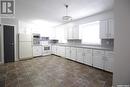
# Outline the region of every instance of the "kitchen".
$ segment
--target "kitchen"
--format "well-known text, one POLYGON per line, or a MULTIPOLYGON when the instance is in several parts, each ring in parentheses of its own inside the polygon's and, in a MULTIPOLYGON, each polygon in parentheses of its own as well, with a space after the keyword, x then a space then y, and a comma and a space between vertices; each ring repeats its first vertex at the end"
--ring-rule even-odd
MULTIPOLYGON (((30 31, 28 31, 27 32, 28 28, 27 23, 23 30, 22 27, 20 27, 24 25, 20 25, 19 31, 19 35, 21 35, 20 33, 24 33, 23 34, 20 38, 30 38, 31 43, 27 45, 27 43, 23 44, 19 43, 19 53, 20 59, 27 58, 31 57, 30 58, 38 56, 47 55, 44 53, 51 54, 52 51, 52 55, 53 54, 77 61, 81 63, 84 63, 84 59, 86 53, 88 53, 83 51, 85 50, 89 52, 90 50, 90 54, 87 54, 91 57, 87 59, 86 58, 86 62, 90 62, 90 66, 92 66, 94 62, 95 63, 95 67, 102 69, 104 68, 104 70, 112 72, 112 67, 114 52, 113 54, 114 34, 114 27, 113 16, 112 11, 109 11, 109 12, 97 15, 90 17, 91 19, 95 19, 88 23, 86 21, 84 22, 88 24, 91 23, 89 29, 91 26, 95 26, 92 23, 95 23, 95 21, 100 21, 95 24, 96 25, 99 25, 95 27, 98 29, 96 33, 97 35, 97 36, 90 34, 90 36, 86 36, 85 34, 88 32, 90 33, 89 31, 85 32, 84 29, 86 27, 90 25, 88 25, 82 28, 83 23, 81 24, 72 24, 70 23, 54 27, 56 28, 54 30, 53 28, 54 34, 50 28, 50 30, 48 29, 45 31, 47 35, 44 37, 41 38, 48 38, 47 40, 41 41, 40 34, 35 35, 33 34, 28 35, 29 32, 30 34, 30 31), (97 43, 93 41, 93 42, 91 41, 89 46, 85 44, 90 42, 88 42, 83 41, 87 39, 86 37, 90 37, 90 41, 92 37, 93 36, 94 36, 94 40, 96 36, 98 38, 95 39, 99 39, 102 41, 97 41, 97 43), (48 49, 48 52, 45 52, 45 47, 44 47, 40 45, 44 45, 42 43, 46 44, 50 49, 48 49), (35 36, 39 42, 36 43, 38 44, 34 44, 34 40, 35 36), (78 57, 82 59, 76 59, 74 58, 79 58, 78 57), (107 64, 103 65, 101 64, 105 63, 107 64), (49 35, 50 31, 52 33, 49 35), (52 41, 58 41, 56 42, 52 43, 54 42, 52 41), (91 58, 93 57, 92 56, 95 57, 97 58, 91 58), (98 35, 99 34, 98 32, 100 32, 100 35, 98 35), (98 57, 99 56, 99 61, 97 57, 98 57), (85 48, 89 48, 88 49, 84 49, 85 48), (97 60, 100 62, 96 62, 97 60), (23 32, 21 31, 25 31, 26 32, 23 32), (95 18, 98 17, 97 19, 95 18), (85 36, 85 38, 83 37, 84 36, 85 36), (33 43, 33 48, 32 46, 33 43), (31 49, 29 50, 26 49, 31 49), (26 26, 27 28, 25 28, 26 26), (50 38, 50 42, 49 40, 50 38), (58 42, 59 40, 59 44, 58 42), (82 49, 80 48, 84 48, 82 49), (72 55, 71 53, 72 51, 72 55), (98 52, 98 56, 97 54, 98 52), (108 55, 108 59, 107 57, 108 55), (93 44, 95 45, 92 45, 93 44), (79 48, 76 48, 77 47, 79 48), (80 54, 77 54, 78 53, 80 54), (88 60, 90 61, 87 61, 88 60)), ((38 24, 40 25, 40 23, 43 24, 42 21, 38 20, 38 24)), ((91 32, 94 33, 95 30, 96 31, 96 29, 95 29, 91 32)), ((20 21, 19 24, 22 24, 20 21)), ((85 20, 81 20, 79 21, 83 21, 85 20)), ((39 33, 42 31, 40 29, 40 31, 39 33)), ((89 20, 88 17, 87 19, 89 20)), ((32 31, 33 33, 33 30, 32 31)))
MULTIPOLYGON (((88 8, 85 3, 86 2, 90 3, 89 1, 81 1, 77 0, 76 2, 67 0, 51 3, 51 8, 42 7, 44 8, 37 8, 44 3, 45 7, 49 4, 48 1, 38 1, 40 2, 33 1, 31 7, 35 9, 31 9, 28 5, 29 5, 29 1, 26 3, 21 0, 18 1, 16 0, 16 13, 14 16, 17 18, 9 18, 1 17, 1 28, 0 34, 2 38, 0 38, 0 42, 4 41, 4 43, 0 43, 1 47, 0 54, 1 57, 0 62, 2 66, 3 62, 8 64, 7 69, 7 77, 3 77, 6 75, 2 74, 3 78, 10 79, 12 78, 8 76, 8 73, 15 74, 10 71, 11 67, 16 67, 11 70, 17 72, 16 76, 18 80, 16 82, 13 80, 4 84, 3 82, 9 80, 0 80, 1 87, 9 87, 13 86, 14 87, 19 85, 21 87, 45 87, 59 87, 63 86, 63 84, 67 87, 74 86, 81 87, 103 87, 105 86, 110 87, 113 85, 127 85, 124 87, 129 87, 129 81, 123 84, 116 83, 116 79, 118 78, 114 75, 118 72, 114 71, 120 67, 115 69, 115 64, 120 65, 114 62, 119 59, 115 58, 117 50, 114 50, 118 47, 114 45, 117 44, 116 37, 117 39, 116 33, 116 22, 119 22, 115 18, 119 16, 115 16, 114 4, 115 4, 113 0, 102 2, 92 1, 88 8), (10 51, 9 47, 7 50, 6 40, 5 39, 12 36, 6 35, 6 29, 10 26, 14 26, 14 41, 10 45, 15 48, 11 51, 10 51), (62 14, 59 8, 59 15, 54 15, 45 13, 39 10, 47 12, 58 13, 58 9, 56 12, 49 9, 55 8, 56 9, 60 7, 62 8, 62 14), (13 51, 13 59, 9 56, 8 52, 9 50, 11 54, 13 51), (78 13, 80 10, 79 14, 74 14, 76 8, 78 13), (38 12, 33 14, 33 10, 38 12), (47 79, 56 79, 56 81, 52 80, 47 79), (93 10, 93 9, 97 7, 97 10, 93 10), (25 7, 23 7, 23 4, 25 4, 25 7), (102 6, 98 6, 99 3, 102 6), (25 11, 24 8, 28 8, 25 11), (73 83, 71 85, 69 81, 73 83), (27 15, 21 13, 23 12, 27 15), (48 84, 50 80, 50 85, 48 84)), ((5 69, 5 65, 4 68, 0 68, 1 69, 5 69)))

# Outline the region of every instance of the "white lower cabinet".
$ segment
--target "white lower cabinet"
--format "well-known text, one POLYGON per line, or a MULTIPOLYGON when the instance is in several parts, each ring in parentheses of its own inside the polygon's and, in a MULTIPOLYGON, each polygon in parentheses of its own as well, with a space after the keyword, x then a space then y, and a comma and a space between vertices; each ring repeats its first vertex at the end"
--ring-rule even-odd
POLYGON ((88 65, 92 66, 93 57, 92 54, 92 49, 84 49, 84 63, 88 65))
POLYGON ((62 57, 66 57, 65 58, 73 60, 78 62, 83 63, 87 65, 88 65, 101 69, 111 72, 113 71, 113 51, 100 50, 96 49, 83 48, 75 47, 71 47, 67 46, 69 47, 65 46, 67 47, 63 46, 52 46, 52 53, 58 55, 62 57))
POLYGON ((77 56, 77 48, 75 47, 71 47, 71 53, 70 51, 71 54, 70 59, 75 60, 76 60, 77 56))
POLYGON ((60 55, 63 57, 65 57, 65 47, 63 46, 60 47, 61 50, 60 55))
POLYGON ((97 68, 102 69, 104 68, 104 55, 105 57, 104 52, 103 50, 93 50, 93 66, 97 68))
POLYGON ((65 47, 63 46, 57 46, 57 55, 62 56, 60 57, 65 57, 65 47))
POLYGON ((113 55, 114 57, 113 51, 109 51, 99 50, 93 50, 93 66, 97 68, 98 68, 111 72, 113 72, 113 55))
POLYGON ((113 61, 114 53, 111 51, 105 51, 105 55, 104 64, 104 70, 108 71, 113 72, 113 61))
POLYGON ((60 57, 60 46, 57 46, 57 50, 56 55, 59 55, 60 57))
POLYGON ((55 54, 56 56, 57 52, 57 46, 56 45, 52 45, 52 49, 51 47, 52 51, 52 54, 55 54))
POLYGON ((70 59, 71 57, 71 47, 65 47, 65 58, 66 58, 70 59))
POLYGON ((33 57, 40 56, 42 56, 42 52, 43 54, 42 50, 42 46, 33 46, 33 57))
POLYGON ((83 52, 83 48, 77 48, 77 56, 76 61, 83 63, 83 57, 84 59, 83 55, 84 57, 83 52))

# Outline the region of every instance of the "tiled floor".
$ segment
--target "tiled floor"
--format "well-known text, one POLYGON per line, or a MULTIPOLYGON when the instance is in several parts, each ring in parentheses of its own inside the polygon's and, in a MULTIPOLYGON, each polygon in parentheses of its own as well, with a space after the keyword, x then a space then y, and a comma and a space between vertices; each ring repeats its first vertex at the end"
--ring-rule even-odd
POLYGON ((96 69, 88 66, 71 61, 66 59, 55 56, 52 55, 52 56, 41 57, 28 60, 24 61, 21 61, 13 63, 9 63, 4 65, 0 65, 0 87, 111 87, 112 81, 112 74, 99 70, 96 69))

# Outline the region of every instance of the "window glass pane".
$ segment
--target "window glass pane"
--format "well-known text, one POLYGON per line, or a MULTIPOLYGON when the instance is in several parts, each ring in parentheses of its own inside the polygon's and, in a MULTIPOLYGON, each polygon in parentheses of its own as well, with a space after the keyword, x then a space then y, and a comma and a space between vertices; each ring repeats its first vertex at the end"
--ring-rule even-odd
POLYGON ((85 44, 101 44, 101 41, 99 35, 100 34, 99 31, 100 30, 99 27, 99 22, 98 21, 96 22, 89 23, 87 24, 83 24, 79 26, 79 36, 82 40, 82 43, 85 44))

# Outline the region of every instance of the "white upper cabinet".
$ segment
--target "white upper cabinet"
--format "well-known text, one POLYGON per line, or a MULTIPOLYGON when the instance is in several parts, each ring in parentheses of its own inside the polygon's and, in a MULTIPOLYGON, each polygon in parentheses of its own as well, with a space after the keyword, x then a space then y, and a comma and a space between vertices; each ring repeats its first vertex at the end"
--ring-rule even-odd
POLYGON ((92 53, 92 49, 84 49, 84 63, 88 65, 92 66, 92 59, 93 61, 92 53))
POLYGON ((74 26, 73 24, 72 33, 72 38, 75 39, 79 39, 79 25, 75 24, 74 26))
POLYGON ((73 39, 73 34, 72 33, 73 29, 72 31, 72 25, 68 24, 70 25, 66 25, 67 33, 67 39, 73 39))
POLYGON ((113 19, 109 19, 108 22, 108 26, 109 24, 108 29, 109 27, 108 32, 108 38, 114 38, 114 20, 113 19))
POLYGON ((83 60, 84 56, 83 52, 84 54, 83 50, 84 52, 83 48, 77 48, 77 56, 76 61, 83 63, 84 62, 84 58, 83 60))
POLYGON ((67 39, 79 39, 79 25, 75 24, 68 24, 67 26, 66 24, 67 34, 67 39))
POLYGON ((113 19, 106 19, 108 20, 104 20, 100 21, 100 38, 103 39, 109 39, 114 38, 114 23, 113 19))
POLYGON ((93 50, 93 66, 97 68, 102 69, 104 68, 104 57, 105 55, 103 50, 93 50))
POLYGON ((104 21, 100 21, 100 37, 101 39, 106 38, 109 36, 107 35, 108 27, 107 20, 102 20, 104 21))
POLYGON ((77 54, 76 56, 77 50, 75 47, 71 47, 71 55, 70 59, 75 60, 76 60, 77 54))
POLYGON ((79 25, 75 24, 66 24, 55 28, 55 31, 52 33, 54 33, 53 37, 54 39, 58 39, 60 43, 65 43, 67 39, 79 39, 79 25))

